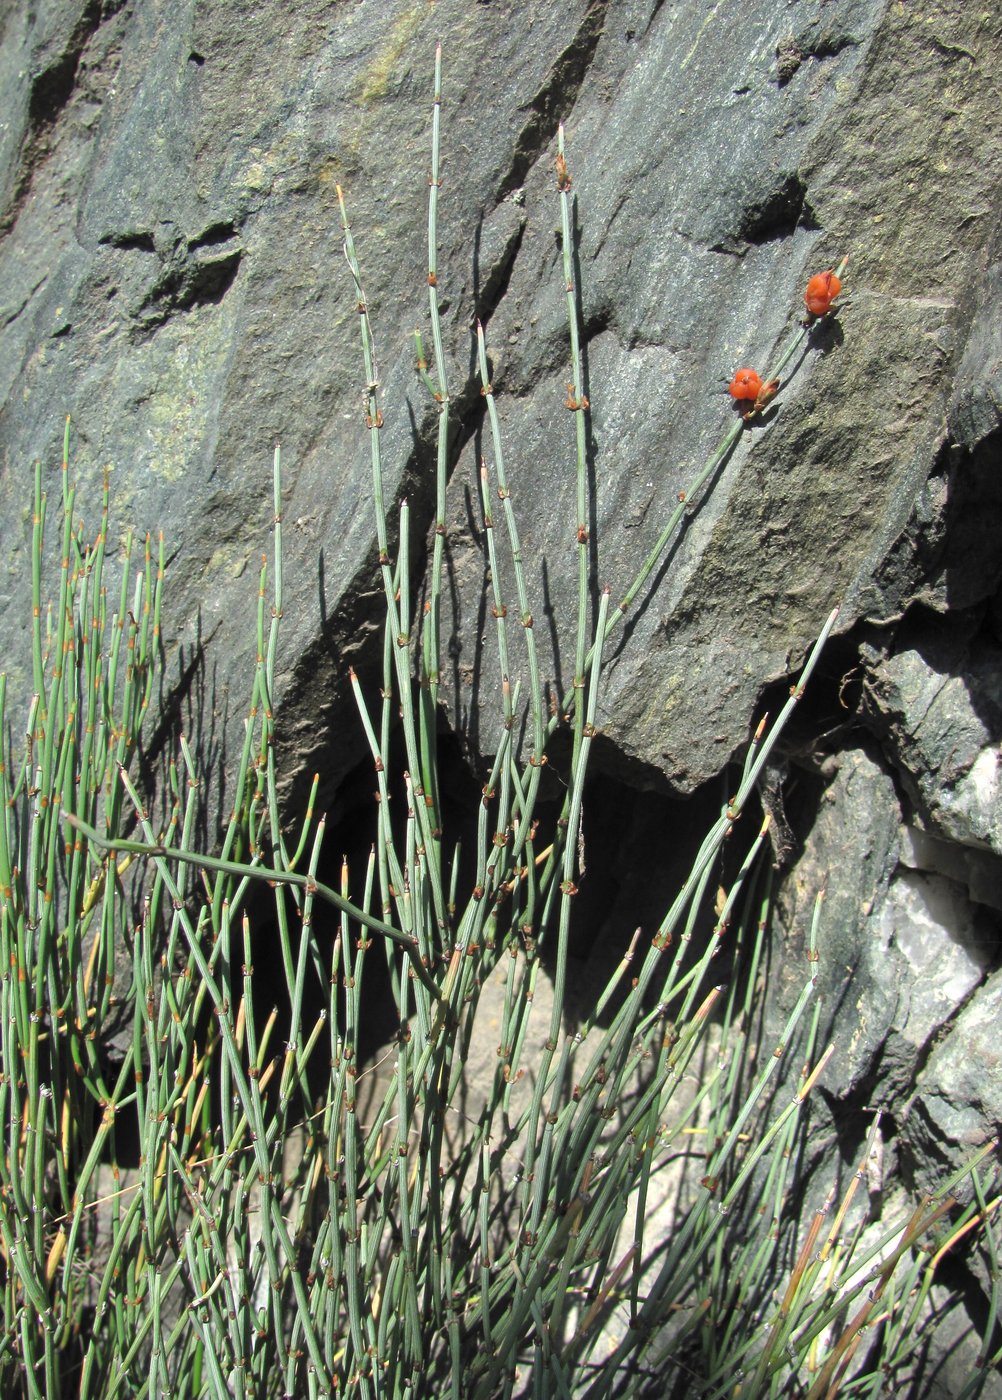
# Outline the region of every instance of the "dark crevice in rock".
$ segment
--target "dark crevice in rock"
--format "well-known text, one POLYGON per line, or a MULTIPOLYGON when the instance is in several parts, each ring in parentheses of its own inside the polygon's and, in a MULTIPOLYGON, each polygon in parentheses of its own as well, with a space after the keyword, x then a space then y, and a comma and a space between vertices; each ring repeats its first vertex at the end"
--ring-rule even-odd
POLYGON ((156 290, 149 295, 140 309, 141 321, 136 333, 140 338, 151 333, 165 323, 174 312, 190 310, 205 304, 218 304, 232 285, 238 271, 241 253, 235 252, 224 258, 177 273, 173 273, 158 283, 156 290))
MULTIPOLYGON (((234 283, 244 254, 235 225, 228 221, 212 225, 202 233, 184 242, 178 240, 166 255, 158 277, 139 307, 135 335, 143 337, 153 332, 174 314, 221 302, 234 283)), ((148 249, 145 235, 138 235, 144 241, 130 245, 148 249)), ((122 247, 122 234, 113 246, 122 247)))
POLYGON ((90 41, 101 26, 127 4, 129 0, 87 0, 80 11, 78 19, 55 53, 42 52, 34 59, 37 66, 31 75, 27 106, 27 124, 21 147, 19 168, 14 180, 10 206, 0 219, 0 230, 9 227, 27 196, 37 173, 49 153, 52 132, 73 96, 81 60, 90 41))
MULTIPOLYGON (((573 909, 571 950, 574 981, 565 1014, 571 1024, 591 1016, 598 996, 627 951, 637 928, 640 932, 634 966, 639 966, 692 868, 702 839, 718 817, 725 794, 723 782, 714 779, 683 799, 654 786, 655 774, 648 773, 643 787, 623 780, 623 757, 603 741, 585 791, 579 852, 581 897, 573 909)), ((750 809, 736 826, 733 840, 721 851, 713 884, 728 884, 758 830, 757 812, 750 809)), ((684 952, 686 970, 703 956, 716 917, 709 899, 698 913, 684 952)), ((719 941, 711 981, 725 984, 741 973, 734 965, 733 941, 725 936, 719 941)), ((602 1025, 610 1022, 630 985, 627 978, 603 1012, 602 1025)), ((656 976, 650 990, 649 1006, 656 1005, 661 987, 656 976)), ((673 930, 670 957, 674 957, 683 929, 679 925, 673 930)), ((554 757, 558 769, 562 768, 560 747, 554 757)))
MULTIPOLYGON (((323 558, 320 562, 321 633, 298 659, 281 705, 279 743, 284 758, 278 767, 290 775, 282 790, 283 809, 291 815, 303 809, 315 769, 325 774, 319 800, 325 806, 330 803, 362 737, 355 706, 348 689, 348 670, 353 667, 370 695, 381 685, 384 603, 374 542, 366 559, 342 593, 340 605, 330 614, 325 613, 323 558)), ((410 565, 414 619, 422 616, 425 599, 424 584, 431 548, 430 535, 434 524, 437 417, 429 415, 422 423, 412 416, 413 446, 392 501, 386 503, 391 558, 397 555, 396 529, 401 501, 407 500, 410 512, 410 565)), ((450 433, 447 470, 450 475, 469 441, 481 431, 486 410, 478 382, 470 378, 459 392, 450 395, 450 433)), ((480 502, 476 503, 476 520, 481 520, 480 502)), ((447 560, 444 588, 449 588, 447 560)))
MULTIPOLYGON (((592 342, 607 331, 613 320, 612 308, 608 304, 592 309, 588 315, 579 312, 582 330, 581 335, 581 344, 585 349, 592 342)), ((630 348, 636 348, 636 339, 630 348)), ((588 385, 584 387, 587 394, 588 385)))
POLYGON ((817 224, 813 210, 806 198, 807 187, 797 174, 789 174, 765 196, 749 204, 742 212, 735 233, 711 245, 711 251, 719 253, 744 253, 749 245, 760 245, 779 239, 791 237, 798 227, 816 228, 817 224))
POLYGON ((842 1164, 849 1170, 859 1167, 867 1137, 872 1128, 874 1113, 879 1106, 881 1115, 880 1135, 885 1148, 898 1144, 900 1125, 895 1114, 880 1103, 880 1092, 885 1083, 887 1072, 884 1062, 884 1046, 880 1048, 864 1074, 856 1077, 850 1089, 840 1095, 822 1084, 818 1089, 819 1096, 826 1103, 835 1132, 842 1164))
MULTIPOLYGON (((701 839, 719 815, 728 784, 716 778, 684 799, 670 793, 659 771, 636 762, 598 735, 583 805, 583 825, 579 851, 582 898, 575 906, 571 937, 571 988, 565 1013, 570 1024, 591 1014, 595 998, 622 957, 639 925, 642 948, 646 948, 690 871, 701 839)), ((302 811, 314 767, 324 775, 317 803, 326 811, 326 838, 317 877, 338 886, 341 856, 347 853, 353 888, 358 896, 375 830, 375 780, 371 758, 356 760, 365 743, 346 682, 349 663, 355 669, 367 703, 378 708, 382 661, 381 592, 370 591, 371 614, 364 628, 348 626, 343 615, 329 619, 328 655, 296 670, 302 681, 289 687, 280 722, 282 748, 303 755, 307 671, 323 669, 327 694, 324 712, 311 714, 310 768, 282 793, 284 810, 295 816, 302 811)), ((458 840, 462 853, 458 887, 460 907, 472 889, 479 814, 489 764, 472 750, 467 735, 448 728, 440 711, 438 736, 440 792, 448 839, 447 860, 458 840)), ((556 821, 566 789, 570 736, 560 729, 550 743, 538 814, 544 831, 556 821)), ((759 813, 752 802, 720 858, 718 880, 728 882, 758 829, 759 813)), ((691 942, 691 959, 701 956, 715 916, 708 905, 699 915, 691 942)), ((739 972, 730 965, 731 945, 725 938, 721 943, 719 979, 726 981, 739 972)), ((391 739, 394 756, 386 771, 399 773, 406 765, 398 728, 391 739)), ((391 795, 394 821, 404 821, 407 804, 402 790, 391 795)), ((604 1015, 611 1018, 619 1002, 614 999, 604 1015)), ((395 1027, 382 1024, 384 1040, 395 1027)))
POLYGON ((665 0, 654 0, 649 16, 642 32, 645 35, 650 32, 657 17, 665 4, 665 0))
MULTIPOLYGON (((653 786, 657 775, 649 772, 645 788, 623 782, 618 758, 605 743, 586 788, 579 850, 581 899, 575 905, 571 926, 568 1000, 563 1012, 569 1026, 591 1016, 597 999, 640 926, 639 962, 689 871, 703 835, 719 814, 722 786, 712 781, 688 799, 678 799, 653 786)), ((316 876, 335 887, 340 886, 342 857, 347 857, 352 898, 361 898, 377 816, 372 760, 368 756, 346 772, 325 807, 326 835, 316 876)), ((474 884, 478 824, 488 767, 475 761, 458 733, 442 728, 438 735, 440 797, 448 843, 443 849, 445 860, 452 861, 457 842, 460 852, 458 903, 462 910, 474 884)), ((543 832, 553 829, 564 798, 569 744, 558 734, 536 814, 543 832)), ((370 1048, 388 1041, 396 1030, 382 958, 374 979, 362 992, 377 1027, 370 1048)), ((729 880, 754 835, 758 816, 750 811, 720 860, 719 879, 729 880)), ((686 968, 702 957, 713 923, 713 909, 707 904, 695 924, 688 947, 686 968)), ((401 786, 391 792, 391 816, 401 838, 406 817, 406 799, 401 786)), ((740 971, 732 966, 733 944, 722 939, 717 980, 728 981, 740 971)), ((400 773, 406 765, 399 729, 393 732, 388 773, 400 773)), ((337 915, 317 908, 321 945, 337 933, 337 915)), ((600 1024, 607 1025, 621 1002, 618 994, 605 1009, 600 1024)), ((364 686, 367 702, 379 704, 375 680, 364 686)), ((543 948, 543 964, 552 972, 549 949, 543 948)), ((657 978, 651 992, 651 1005, 657 1001, 657 978)), ((629 991, 628 978, 619 991, 629 991)))
POLYGON ((1002 508, 1002 479, 998 470, 1002 453, 1002 426, 981 435, 971 448, 961 448, 944 440, 940 445, 905 526, 875 572, 872 587, 877 596, 868 608, 871 613, 879 612, 886 623, 902 620, 912 604, 922 604, 941 613, 961 611, 997 594, 1002 578, 1002 554, 998 551, 995 523, 1002 508))
POLYGON ((604 29, 609 0, 591 0, 574 38, 552 66, 545 82, 530 104, 528 116, 515 142, 511 163, 499 186, 496 197, 497 203, 524 184, 527 173, 556 133, 559 123, 566 119, 574 104, 604 29))
POLYGON ((130 251, 134 250, 151 253, 155 253, 156 249, 155 239, 151 232, 143 230, 109 233, 98 240, 99 246, 107 246, 124 251, 130 251))
POLYGON ((739 229, 740 235, 752 244, 761 244, 777 239, 790 237, 798 227, 816 228, 816 221, 807 197, 806 184, 796 175, 789 175, 772 193, 746 210, 739 229))
MULTIPOLYGON (((145 790, 152 792, 160 789, 152 773, 153 766, 175 751, 180 734, 192 734, 184 713, 194 700, 194 710, 204 722, 204 716, 213 712, 205 703, 205 697, 199 698, 195 691, 204 688, 206 651, 222 626, 218 621, 204 637, 201 633, 200 615, 196 624, 196 642, 186 650, 180 646, 174 658, 177 674, 173 682, 168 682, 165 668, 160 671, 160 693, 156 711, 157 723, 144 743, 140 756, 140 768, 145 790)), ((212 772, 212 766, 206 760, 198 767, 201 772, 212 772)), ((203 723, 197 727, 198 743, 202 743, 203 723)))
POLYGON ((961 454, 953 451, 945 481, 946 503, 939 540, 940 547, 933 559, 934 581, 944 594, 946 607, 951 610, 966 608, 987 597, 997 594, 1002 577, 1002 556, 998 548, 997 522, 1002 508, 1002 484, 999 467, 1002 456, 1002 426, 982 437, 973 448, 961 454))
POLYGON ((805 28, 797 38, 797 45, 803 58, 826 59, 836 57, 846 49, 859 46, 860 39, 847 31, 824 25, 820 19, 805 28))
POLYGON ((223 257, 196 264, 181 286, 175 305, 179 309, 185 310, 197 305, 220 302, 235 280, 242 256, 242 249, 233 249, 223 257))
MULTIPOLYGON (((325 802, 325 836, 316 871, 319 881, 341 888, 343 867, 347 868, 349 896, 358 903, 363 903, 368 862, 377 831, 376 777, 359 724, 353 731, 353 761, 325 802)), ((460 842, 460 856, 459 893, 472 889, 478 820, 483 778, 470 769, 456 736, 445 731, 439 735, 440 797, 449 843, 460 842)), ((382 1046, 391 1045, 400 1028, 386 958, 376 945, 364 964, 359 1019, 359 1062, 364 1064, 382 1046)), ((267 1003, 257 1008, 261 1021, 276 1003, 280 1014, 275 1034, 279 1046, 287 1039, 290 1010, 271 895, 259 899, 259 917, 254 923, 255 987, 267 988, 267 1003)), ((311 926, 322 956, 328 958, 340 930, 339 915, 319 900, 314 907, 311 926)), ((308 978, 302 1025, 311 1026, 327 1005, 329 989, 308 978)), ((408 805, 402 783, 390 791, 390 815, 398 841, 402 840, 408 805)), ((391 736, 391 758, 387 771, 392 776, 399 775, 407 766, 399 727, 391 736)), ((307 1072, 315 1093, 321 1094, 326 1086, 328 1067, 322 1056, 315 1056, 307 1072)), ((376 677, 361 682, 367 704, 380 704, 376 677)), ((361 1103, 367 1102, 361 1075, 358 1088, 361 1103)), ((451 862, 455 849, 451 844, 442 853, 451 862)), ((338 727, 346 730, 346 713, 338 727)), ((304 808, 294 809, 298 821, 304 808)), ((350 695, 343 702, 354 706, 350 695)))
MULTIPOLYGON (((291 1025, 291 1002, 281 950, 281 938, 272 891, 254 898, 248 903, 253 967, 252 991, 255 1021, 262 1026, 274 1012, 275 1022, 272 1045, 284 1048, 288 1042, 291 1025)), ((373 1057, 379 1048, 393 1043, 398 1027, 387 961, 380 947, 374 942, 365 960, 361 980, 358 1049, 360 1065, 373 1057)), ((310 969, 302 988, 300 1029, 304 1040, 330 1005, 330 986, 310 969)), ((334 912, 316 901, 310 923, 322 964, 330 965, 333 947, 340 930, 334 912)), ((332 1071, 331 1057, 319 1051, 309 1058, 305 1071, 311 1097, 322 1102, 332 1071)), ((332 855, 330 865, 318 879, 340 882, 341 858, 332 855)), ((301 919, 289 900, 286 915, 290 929, 297 930, 301 919)), ((356 845, 350 848, 354 869, 364 871, 356 845)), ((346 956, 357 957, 355 946, 342 951, 342 969, 346 956)), ((280 1076, 275 1075, 269 1091, 276 1091, 280 1076)), ((232 1000, 239 998, 241 988, 233 985, 232 1000)))
POLYGON ((70 98, 83 45, 70 47, 49 66, 33 77, 28 105, 28 118, 35 134, 54 124, 59 114, 70 98))
POLYGON ((735 239, 728 239, 712 248, 711 252, 734 252, 746 245, 768 244, 778 238, 790 238, 799 227, 808 228, 818 227, 812 208, 807 201, 807 187, 797 175, 786 175, 785 179, 765 196, 745 208, 740 219, 735 239))
POLYGON ((129 0, 88 0, 61 51, 49 60, 43 59, 42 64, 32 76, 28 107, 29 121, 34 132, 53 125, 71 98, 80 61, 88 42, 103 23, 120 11, 129 0))
POLYGON ((201 248, 217 246, 227 242, 237 234, 236 225, 231 221, 223 221, 212 224, 200 234, 189 240, 189 250, 194 251, 201 248))
MULTIPOLYGON (((820 755, 845 746, 846 735, 857 726, 862 693, 860 646, 866 634, 864 627, 855 627, 844 633, 837 633, 830 637, 812 674, 810 681, 784 729, 774 753, 789 760, 810 760, 814 765, 820 755)), ((807 657, 792 657, 788 675, 764 688, 758 707, 759 712, 776 716, 789 698, 790 689, 807 657)))
POLYGON ((476 315, 485 328, 507 292, 516 258, 523 239, 525 224, 521 221, 516 232, 507 243, 500 257, 494 262, 481 283, 479 275, 479 268, 475 267, 476 288, 475 295, 476 315))

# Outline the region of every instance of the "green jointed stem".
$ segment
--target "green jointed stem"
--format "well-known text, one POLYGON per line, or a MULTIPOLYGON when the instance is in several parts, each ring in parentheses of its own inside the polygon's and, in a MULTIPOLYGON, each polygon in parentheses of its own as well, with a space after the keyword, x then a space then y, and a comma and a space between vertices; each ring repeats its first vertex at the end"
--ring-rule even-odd
POLYGON ((572 382, 569 387, 567 405, 574 412, 576 451, 576 526, 578 577, 578 603, 573 686, 575 694, 574 754, 580 746, 583 724, 585 672, 588 650, 588 549, 589 539, 586 419, 587 401, 584 395, 580 354, 576 288, 574 280, 574 250, 571 220, 570 179, 565 158, 563 123, 558 128, 557 182, 561 212, 562 262, 564 276, 570 348, 572 382))
POLYGON ((431 566, 429 606, 422 639, 423 674, 421 678, 421 722, 422 786, 431 803, 430 828, 437 833, 441 827, 437 753, 437 713, 441 666, 440 622, 445 533, 446 496, 448 483, 449 413, 450 403, 446 360, 442 341, 437 250, 438 193, 440 186, 441 44, 436 48, 428 211, 428 294, 437 387, 432 390, 439 409, 438 419, 434 537, 431 566))
MULTIPOLYGON (((153 842, 144 842, 103 835, 73 815, 67 814, 66 821, 98 849, 104 849, 110 854, 120 851, 136 854, 152 859, 179 862, 219 873, 239 876, 276 885, 282 884, 310 891, 363 926, 389 939, 413 957, 417 952, 417 942, 390 925, 360 909, 328 886, 300 872, 279 869, 227 860, 153 842)), ((437 996, 436 985, 418 959, 413 960, 415 972, 433 994, 437 996)))
MULTIPOLYGON (((362 340, 363 362, 366 375, 366 425, 369 432, 377 542, 388 625, 396 642, 394 660, 408 768, 412 775, 422 774, 421 743, 415 722, 409 665, 409 618, 403 618, 397 600, 397 584, 390 561, 379 441, 383 418, 379 407, 372 334, 361 279, 361 275, 342 190, 338 185, 337 193, 341 215, 345 257, 355 286, 362 340)), ((435 794, 426 791, 422 785, 417 814, 422 837, 439 937, 444 941, 449 923, 442 876, 439 843, 439 816, 434 808, 435 794)), ((407 540, 402 539, 399 546, 406 552, 407 540)))
MULTIPOLYGON (((597 710, 601 661, 601 651, 595 651, 587 699, 588 708, 577 766, 574 772, 562 868, 561 907, 552 1012, 548 1036, 543 1046, 535 1088, 525 1127, 525 1173, 522 1197, 525 1244, 519 1262, 520 1269, 527 1275, 532 1266, 545 1207, 552 1199, 548 1177, 552 1168, 552 1117, 566 1078, 571 1042, 566 1040, 556 1076, 551 1080, 548 1073, 558 1041, 565 994, 571 903, 577 891, 573 880, 587 764, 597 710), (539 1136, 539 1124, 543 1100, 547 1090, 552 1094, 551 1110, 539 1136)), ((603 621, 608 603, 608 593, 603 593, 598 617, 603 621)), ((487 1381, 497 1374, 493 1367, 487 1381)), ((527 1303, 518 1305, 523 1312, 527 1303)))
POLYGON ((511 859, 517 861, 529 836, 532 814, 535 808, 543 759, 546 732, 543 715, 543 693, 534 633, 534 621, 529 602, 520 539, 507 476, 500 425, 488 369, 485 339, 482 326, 477 322, 477 350, 482 389, 487 408, 497 482, 497 494, 502 504, 502 513, 508 538, 521 624, 524 632, 529 675, 529 700, 532 734, 532 745, 529 759, 530 773, 524 800, 524 817, 515 841, 511 859))

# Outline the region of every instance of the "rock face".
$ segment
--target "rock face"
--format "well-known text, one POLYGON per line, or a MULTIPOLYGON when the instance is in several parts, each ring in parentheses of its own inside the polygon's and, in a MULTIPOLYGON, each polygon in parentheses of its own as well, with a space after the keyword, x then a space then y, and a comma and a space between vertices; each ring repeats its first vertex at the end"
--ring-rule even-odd
POLYGON ((569 684, 577 590, 574 417, 563 408, 569 371, 554 161, 557 122, 564 121, 576 202, 576 291, 583 323, 592 601, 605 583, 620 597, 677 501, 733 419, 723 386, 737 364, 767 370, 797 323, 806 276, 850 255, 844 308, 810 335, 774 406, 749 428, 693 511, 615 646, 602 701, 602 766, 625 802, 630 788, 680 801, 725 773, 775 689, 784 689, 832 605, 841 603, 840 627, 786 758, 792 839, 780 899, 783 927, 796 937, 820 883, 829 889, 823 949, 833 1030, 844 1047, 828 1098, 833 1133, 855 1144, 864 1108, 884 1107, 900 1166, 917 1186, 941 1179, 1002 1121, 998 1044, 1002 833, 1000 812, 1002 391, 999 99, 1002 35, 990 8, 947 0, 917 9, 877 0, 719 6, 601 1, 377 4, 53 0, 8 8, 0 51, 0 403, 1 627, 11 715, 30 684, 25 568, 31 533, 28 481, 37 456, 54 484, 64 415, 70 413, 82 500, 112 464, 118 528, 163 528, 171 554, 165 615, 169 709, 198 743, 238 727, 249 696, 256 566, 271 537, 271 444, 281 440, 285 465, 285 660, 277 695, 291 812, 315 769, 335 811, 360 754, 347 666, 375 675, 381 643, 355 294, 342 257, 335 185, 345 186, 376 336, 387 498, 411 501, 416 586, 433 517, 436 406, 415 374, 412 332, 427 316, 425 221, 434 40, 445 42, 439 254, 453 425, 447 517, 449 671, 444 716, 477 764, 496 740, 480 709, 501 681, 483 644, 485 572, 477 468, 489 449, 470 326, 484 324, 547 684, 558 692, 569 684))

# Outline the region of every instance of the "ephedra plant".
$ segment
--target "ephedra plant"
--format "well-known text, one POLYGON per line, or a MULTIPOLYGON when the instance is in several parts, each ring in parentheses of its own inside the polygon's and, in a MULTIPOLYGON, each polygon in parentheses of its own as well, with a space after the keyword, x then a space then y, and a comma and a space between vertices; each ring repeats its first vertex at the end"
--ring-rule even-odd
MULTIPOLYGON (((737 413, 625 592, 590 608, 585 417, 571 237, 572 184, 561 131, 556 159, 574 422, 578 611, 567 627, 574 682, 551 714, 531 628, 535 571, 518 541, 518 480, 505 455, 483 330, 475 336, 489 447, 479 481, 499 669, 500 741, 484 778, 469 876, 440 801, 441 612, 450 402, 438 301, 439 57, 436 64, 428 247, 432 368, 418 345, 419 372, 438 406, 437 485, 426 610, 416 607, 409 504, 386 505, 380 447, 381 405, 361 263, 340 190, 348 295, 358 303, 375 528, 385 613, 380 690, 351 681, 377 787, 370 860, 331 887, 317 878, 326 823, 312 811, 283 814, 278 801, 273 702, 283 606, 281 462, 275 452, 273 558, 260 574, 256 664, 226 833, 211 851, 200 845, 203 773, 183 737, 160 793, 146 789, 138 764, 157 665, 163 551, 125 549, 116 604, 107 595, 108 497, 93 541, 80 523, 64 453, 59 594, 47 612, 40 593, 50 508, 36 472, 32 635, 35 696, 23 736, 6 713, 0 872, 2 909, 0 1234, 4 1302, 0 1371, 4 1395, 468 1397, 683 1394, 873 1394, 914 1337, 935 1265, 918 1248, 933 1228, 962 1232, 982 1224, 995 1259, 990 1177, 975 1164, 972 1205, 958 1215, 947 1184, 902 1227, 864 1245, 854 1188, 827 1201, 792 1251, 787 1205, 805 1109, 832 1050, 819 1043, 815 972, 825 944, 822 902, 807 933, 802 991, 774 1045, 754 1044, 756 986, 769 929, 770 885, 765 829, 746 816, 760 772, 809 681, 836 614, 827 618, 782 711, 758 725, 690 871, 657 927, 640 932, 581 1024, 563 1017, 575 902, 588 897, 576 861, 607 643, 746 429, 737 413), (399 1028, 375 1100, 361 1111, 359 1037, 374 963, 387 968, 399 1028), (257 1010, 252 917, 264 890, 272 901, 289 1023, 257 1010), (496 1067, 471 1114, 464 1076, 490 977, 504 981, 496 1067), (540 794, 556 731, 566 731, 563 805, 554 818, 540 794), (664 1176, 682 1162, 671 1220, 652 1223, 664 1176), (713 889, 726 839, 745 844, 726 892, 713 889), (319 902, 335 910, 336 934, 322 940, 313 926, 319 902), (127 1029, 116 1061, 102 1047, 110 1021, 127 1029), (134 1135, 139 1167, 124 1171, 118 1144, 134 1135), (307 1018, 308 990, 321 992, 323 1012, 307 1018), (535 994, 552 979, 550 1010, 535 994)), ((799 319, 769 378, 778 378, 809 335, 799 319)))

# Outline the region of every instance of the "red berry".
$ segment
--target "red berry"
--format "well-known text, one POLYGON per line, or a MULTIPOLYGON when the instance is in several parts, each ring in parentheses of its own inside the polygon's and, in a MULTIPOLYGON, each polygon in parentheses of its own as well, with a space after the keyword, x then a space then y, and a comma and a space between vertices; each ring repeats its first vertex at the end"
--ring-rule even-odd
POLYGON ((762 387, 762 379, 755 370, 748 368, 741 368, 736 371, 728 389, 733 398, 740 401, 757 399, 762 387))
POLYGON ((841 291, 841 281, 834 271, 829 270, 812 276, 809 280, 804 295, 805 304, 809 313, 814 316, 824 316, 830 309, 832 304, 841 291))

